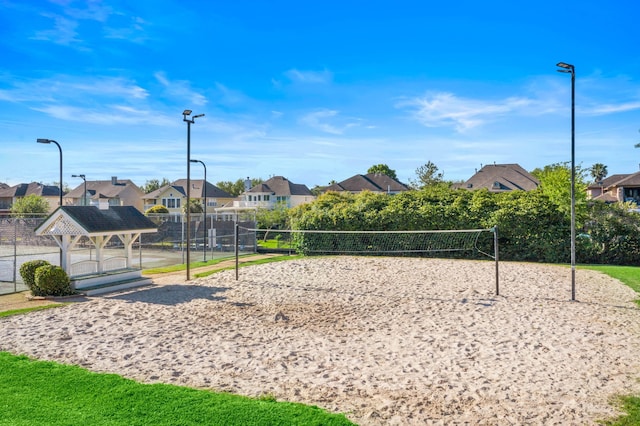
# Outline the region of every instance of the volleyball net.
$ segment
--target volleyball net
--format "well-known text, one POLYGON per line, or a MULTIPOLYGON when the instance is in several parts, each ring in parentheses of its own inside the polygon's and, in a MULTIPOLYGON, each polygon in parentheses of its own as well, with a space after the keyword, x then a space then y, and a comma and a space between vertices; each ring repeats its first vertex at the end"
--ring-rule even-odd
POLYGON ((496 294, 499 294, 498 262, 499 258, 497 228, 456 230, 373 231, 296 230, 251 229, 239 227, 236 234, 240 244, 250 244, 251 240, 255 241, 254 246, 258 247, 263 244, 273 246, 275 241, 277 251, 309 255, 358 255, 436 257, 476 258, 489 258, 495 260, 496 284, 496 294))

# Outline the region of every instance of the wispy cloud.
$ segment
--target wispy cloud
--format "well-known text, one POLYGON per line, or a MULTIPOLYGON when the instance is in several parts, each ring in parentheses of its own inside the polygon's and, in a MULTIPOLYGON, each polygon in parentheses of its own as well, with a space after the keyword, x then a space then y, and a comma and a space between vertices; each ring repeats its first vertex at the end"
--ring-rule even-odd
POLYGON ((335 110, 324 109, 305 114, 300 120, 300 122, 314 129, 327 133, 337 135, 341 135, 348 129, 360 125, 360 120, 351 118, 342 118, 338 116, 339 112, 335 110))
POLYGON ((148 40, 144 27, 147 22, 138 16, 132 16, 115 10, 101 1, 90 0, 86 2, 51 1, 59 7, 56 12, 39 13, 40 15, 53 21, 53 28, 36 31, 30 39, 46 41, 66 46, 70 46, 80 50, 89 50, 94 41, 94 35, 88 32, 90 27, 83 24, 88 21, 102 25, 102 35, 108 39, 116 39, 139 43, 148 40))
POLYGON ((147 21, 140 17, 135 16, 133 17, 126 17, 126 22, 120 25, 105 25, 103 31, 105 38, 119 40, 127 41, 140 44, 150 39, 146 31, 147 21))
POLYGON ((629 102, 624 102, 617 104, 606 104, 594 105, 583 109, 580 111, 586 114, 595 116, 612 114, 638 110, 640 109, 640 101, 631 101, 629 102))
POLYGON ((333 74, 329 70, 317 71, 290 69, 284 73, 287 78, 293 82, 315 84, 322 84, 331 82, 333 78, 333 74))
POLYGON ((459 132, 463 132, 486 123, 511 112, 524 109, 532 104, 532 99, 513 97, 498 101, 489 101, 474 99, 460 98, 451 93, 440 92, 398 102, 395 107, 410 110, 414 119, 427 127, 453 127, 459 132))
POLYGON ((155 111, 135 109, 125 105, 107 105, 102 108, 85 108, 67 105, 48 105, 40 107, 34 107, 31 109, 42 112, 54 118, 66 121, 72 121, 102 125, 127 124, 147 124, 161 126, 169 125, 175 121, 175 117, 169 117, 159 114, 155 111))
POLYGON ((190 105, 197 106, 203 106, 208 102, 206 97, 191 88, 190 82, 183 80, 179 80, 173 81, 168 79, 164 72, 156 72, 154 75, 156 79, 164 88, 166 94, 178 101, 186 102, 190 105))
POLYGON ((58 75, 43 79, 20 80, 14 79, 9 75, 5 75, 0 78, 0 82, 4 82, 9 88, 0 90, 0 99, 12 102, 63 102, 71 100, 81 104, 86 103, 101 97, 131 102, 148 98, 148 91, 134 82, 123 78, 113 77, 81 77, 66 75, 58 75))
POLYGON ((62 45, 67 45, 78 44, 82 42, 78 37, 77 29, 78 25, 78 21, 54 14, 43 14, 43 16, 53 19, 53 29, 36 31, 35 35, 30 38, 36 40, 48 41, 62 45))

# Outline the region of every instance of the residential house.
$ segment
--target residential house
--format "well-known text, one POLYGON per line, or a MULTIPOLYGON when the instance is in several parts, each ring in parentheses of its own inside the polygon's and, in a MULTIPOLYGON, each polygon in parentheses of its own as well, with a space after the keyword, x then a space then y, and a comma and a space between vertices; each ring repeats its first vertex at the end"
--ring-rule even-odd
POLYGON ((133 206, 143 213, 143 200, 144 192, 130 180, 120 180, 113 176, 110 180, 87 181, 82 183, 65 195, 64 205, 77 205, 75 206, 90 205, 105 208, 108 206, 133 206))
POLYGON ((0 188, 0 214, 9 212, 13 204, 19 199, 32 194, 43 197, 49 203, 49 213, 53 212, 59 205, 60 199, 60 190, 59 186, 45 185, 35 182, 27 184, 23 183, 10 187, 6 185, 2 188, 0 188))
POLYGON ((306 185, 293 183, 283 176, 274 176, 266 181, 253 187, 249 188, 250 182, 248 177, 245 192, 236 199, 222 207, 216 209, 216 212, 223 214, 227 220, 231 220, 236 215, 241 212, 254 211, 260 208, 273 209, 277 206, 283 206, 289 208, 314 201, 315 197, 306 185))
POLYGON ((485 165, 468 180, 461 184, 455 184, 453 188, 465 189, 469 190, 486 189, 491 192, 503 192, 515 190, 520 190, 527 191, 536 189, 541 184, 537 179, 518 164, 494 164, 490 165, 485 165))
POLYGON ((351 177, 338 183, 335 183, 325 188, 324 192, 330 191, 358 193, 360 192, 367 191, 380 193, 395 194, 410 190, 407 186, 400 182, 384 174, 376 173, 371 173, 364 175, 358 174, 351 177))
POLYGON ((591 199, 599 200, 610 203, 617 202, 625 202, 630 201, 640 205, 640 172, 628 174, 616 174, 608 177, 599 182, 595 182, 588 186, 587 191, 587 197, 591 199))
MULTIPOLYGON (((172 215, 180 216, 183 212, 183 207, 186 202, 187 190, 187 179, 179 179, 170 184, 144 195, 144 211, 156 205, 162 205, 166 207, 172 215)), ((225 191, 212 184, 201 179, 190 179, 191 188, 190 193, 190 198, 198 201, 205 205, 205 184, 206 186, 206 203, 207 211, 212 213, 216 208, 232 201, 234 197, 225 191)))

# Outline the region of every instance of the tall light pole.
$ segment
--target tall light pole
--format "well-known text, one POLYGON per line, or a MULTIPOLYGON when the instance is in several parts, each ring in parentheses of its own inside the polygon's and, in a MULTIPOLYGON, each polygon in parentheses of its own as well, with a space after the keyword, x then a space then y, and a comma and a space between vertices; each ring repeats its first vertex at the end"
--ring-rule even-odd
POLYGON ((81 204, 87 206, 86 199, 87 189, 86 176, 83 174, 78 174, 80 175, 73 174, 72 177, 78 177, 83 179, 84 185, 83 204, 81 204))
POLYGON ((205 163, 203 161, 195 159, 189 160, 194 163, 199 163, 203 165, 204 171, 204 181, 203 186, 204 192, 203 197, 204 195, 204 201, 203 205, 204 211, 204 230, 203 235, 204 233, 203 244, 203 261, 207 262, 206 261, 207 244, 208 234, 207 218, 206 214, 207 210, 207 171, 205 163))
MULTIPOLYGON (((59 193, 60 191, 59 198, 59 208, 61 208, 63 204, 63 182, 62 178, 63 174, 63 156, 61 147, 59 143, 54 140, 42 138, 38 138, 37 143, 49 144, 53 143, 58 147, 59 153, 59 193)), ((60 267, 64 266, 63 265, 63 256, 62 245, 60 248, 60 267)))
POLYGON ((60 178, 59 187, 60 192, 59 201, 59 206, 62 207, 63 197, 63 185, 62 181, 63 169, 63 156, 61 147, 59 143, 54 140, 41 138, 37 138, 37 143, 49 144, 53 143, 58 147, 59 153, 59 170, 60 178))
POLYGON ((575 69, 574 65, 569 64, 562 62, 560 62, 556 65, 561 68, 556 71, 571 74, 571 270, 572 292, 572 300, 575 300, 575 272, 576 268, 575 241, 576 235, 575 214, 575 69))
POLYGON ((203 117, 205 114, 201 114, 188 118, 191 115, 192 111, 187 109, 183 111, 183 121, 187 123, 187 181, 186 198, 187 196, 186 205, 186 242, 187 246, 186 253, 186 280, 190 281, 190 185, 191 187, 190 178, 190 126, 194 123, 196 118, 203 117))

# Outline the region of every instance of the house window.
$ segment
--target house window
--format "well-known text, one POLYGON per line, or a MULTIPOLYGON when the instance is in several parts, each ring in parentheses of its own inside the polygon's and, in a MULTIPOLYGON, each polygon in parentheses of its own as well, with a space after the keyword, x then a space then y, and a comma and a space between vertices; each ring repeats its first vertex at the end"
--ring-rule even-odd
POLYGON ((182 201, 178 198, 163 198, 162 201, 162 205, 166 207, 171 209, 174 208, 180 208, 180 201, 182 201))
POLYGON ((270 195, 264 195, 264 201, 269 201, 270 199, 270 195))

